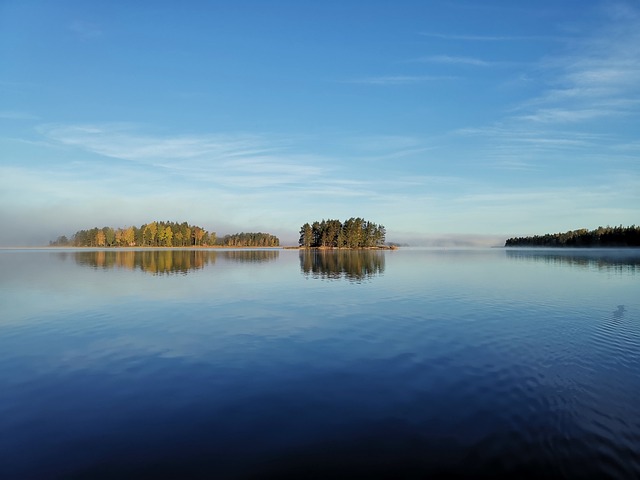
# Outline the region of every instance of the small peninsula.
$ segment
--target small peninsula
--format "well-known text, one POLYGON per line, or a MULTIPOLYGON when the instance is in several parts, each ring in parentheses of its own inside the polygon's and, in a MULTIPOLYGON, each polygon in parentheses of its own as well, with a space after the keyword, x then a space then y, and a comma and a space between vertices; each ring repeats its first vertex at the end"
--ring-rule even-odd
POLYGON ((620 226, 614 227, 599 227, 595 230, 579 229, 560 233, 510 238, 506 240, 505 247, 571 247, 575 248, 622 247, 640 247, 640 227, 634 225, 627 227, 620 226))

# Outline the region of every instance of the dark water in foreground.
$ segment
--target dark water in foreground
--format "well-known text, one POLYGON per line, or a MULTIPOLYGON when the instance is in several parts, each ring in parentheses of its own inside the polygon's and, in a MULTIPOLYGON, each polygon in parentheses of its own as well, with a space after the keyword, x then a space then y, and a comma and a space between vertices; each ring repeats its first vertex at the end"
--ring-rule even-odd
POLYGON ((0 251, 0 478, 422 478, 439 475, 565 478, 640 478, 640 251, 510 250, 402 250, 389 252, 304 253, 296 251, 0 251))

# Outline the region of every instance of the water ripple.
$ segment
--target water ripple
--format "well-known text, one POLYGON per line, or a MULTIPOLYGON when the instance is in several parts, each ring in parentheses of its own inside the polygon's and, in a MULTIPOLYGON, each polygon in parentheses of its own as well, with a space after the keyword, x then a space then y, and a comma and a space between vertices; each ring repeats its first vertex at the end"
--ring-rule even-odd
MULTIPOLYGON (((36 255, 27 280, 5 279, 2 300, 9 317, 0 327, 0 455, 0 477, 139 478, 316 478, 339 477, 398 478, 510 476, 516 478, 639 478, 640 408, 637 399, 640 388, 640 330, 637 276, 611 274, 611 269, 564 259, 550 261, 524 256, 508 257, 502 251, 455 253, 396 252, 383 258, 349 260, 350 267, 366 273, 372 260, 376 274, 359 283, 344 274, 323 282, 301 274, 299 253, 282 251, 265 262, 232 262, 219 255, 217 261, 186 276, 142 274, 134 269, 97 269, 36 255)), ((348 269, 325 257, 322 269, 348 269)))

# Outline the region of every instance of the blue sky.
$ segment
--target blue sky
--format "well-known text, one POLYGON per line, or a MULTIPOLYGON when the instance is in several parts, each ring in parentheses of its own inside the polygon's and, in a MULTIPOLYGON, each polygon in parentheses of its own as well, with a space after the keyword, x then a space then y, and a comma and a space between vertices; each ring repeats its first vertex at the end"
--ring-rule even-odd
POLYGON ((640 223, 640 1, 402 1, 386 2, 332 1, 91 2, 2 0, 0 4, 0 231, 0 245, 37 245, 86 227, 139 225, 152 220, 189 221, 221 234, 243 231, 269 231, 286 243, 296 243, 299 227, 307 221, 358 216, 387 226, 387 240, 423 244, 461 241, 492 246, 511 236, 640 223))

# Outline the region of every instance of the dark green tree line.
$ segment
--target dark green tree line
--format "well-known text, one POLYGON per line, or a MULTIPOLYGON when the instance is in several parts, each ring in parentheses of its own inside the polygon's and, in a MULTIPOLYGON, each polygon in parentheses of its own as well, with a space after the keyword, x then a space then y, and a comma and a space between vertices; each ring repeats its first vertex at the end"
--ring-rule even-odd
POLYGON ((560 233, 510 238, 506 240, 505 247, 533 247, 537 246, 550 247, 640 247, 640 227, 633 225, 629 227, 624 227, 622 225, 615 227, 599 227, 594 230, 581 229, 560 233))
POLYGON ((245 233, 243 232, 230 235, 226 235, 221 239, 220 244, 224 246, 235 247, 278 247, 280 243, 279 238, 271 234, 259 232, 255 233, 245 233))
POLYGON ((312 222, 312 224, 306 223, 300 228, 300 233, 299 246, 306 248, 370 248, 384 245, 386 233, 385 227, 365 220, 361 218, 354 218, 352 217, 343 223, 338 220, 332 219, 312 222))

